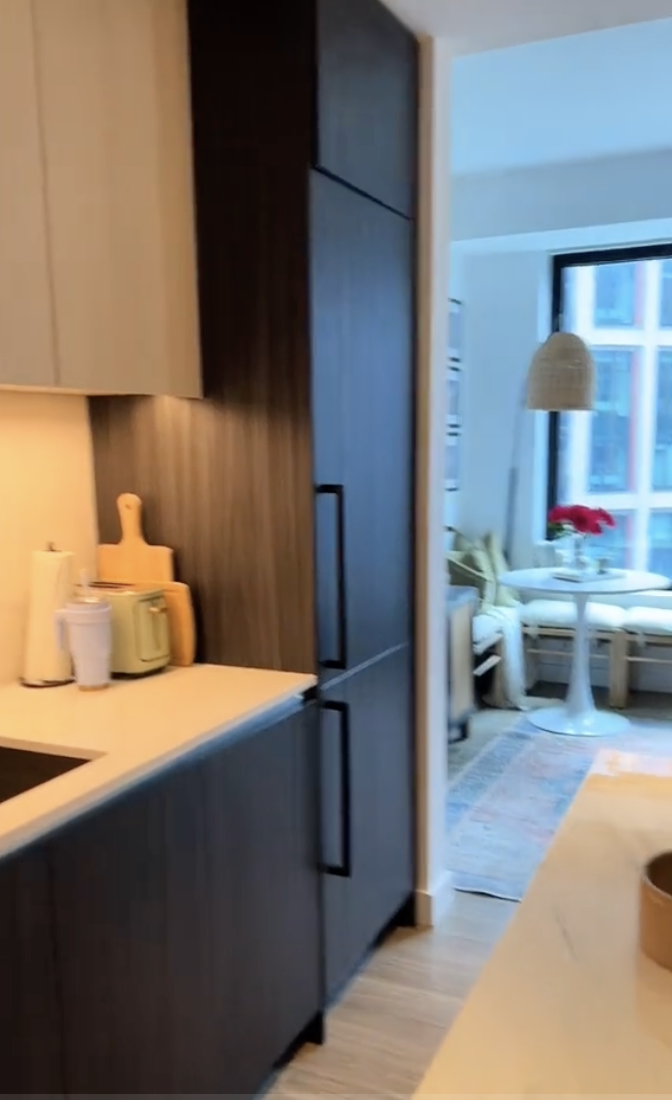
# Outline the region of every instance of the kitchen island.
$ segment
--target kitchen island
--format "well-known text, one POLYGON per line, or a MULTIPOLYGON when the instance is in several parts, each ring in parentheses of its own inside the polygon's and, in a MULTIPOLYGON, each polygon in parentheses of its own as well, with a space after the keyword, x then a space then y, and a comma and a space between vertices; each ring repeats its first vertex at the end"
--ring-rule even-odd
POLYGON ((438 1053, 416 1096, 420 1100, 442 1096, 565 1096, 672 1095, 672 975, 641 955, 638 949, 638 895, 640 868, 653 855, 672 846, 672 761, 641 758, 628 754, 604 751, 583 786, 529 892, 438 1053))
POLYGON ((0 1094, 254 1094, 287 1051, 304 1038, 321 1039, 323 1007, 317 789, 319 770, 317 705, 310 697, 314 676, 196 665, 89 694, 72 687, 37 691, 11 686, 0 689, 0 759, 67 757, 68 772, 0 804, 0 1094))

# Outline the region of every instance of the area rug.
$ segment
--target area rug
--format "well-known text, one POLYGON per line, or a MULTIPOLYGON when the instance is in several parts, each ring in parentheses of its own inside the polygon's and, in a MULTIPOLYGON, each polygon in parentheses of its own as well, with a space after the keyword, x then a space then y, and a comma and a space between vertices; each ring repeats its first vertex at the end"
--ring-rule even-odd
POLYGON ((517 901, 521 900, 546 853, 561 822, 599 751, 609 748, 655 756, 672 756, 672 725, 653 722, 634 722, 627 734, 612 738, 588 739, 564 737, 539 731, 522 717, 519 723, 493 740, 449 785, 446 813, 448 834, 447 867, 453 874, 456 890, 517 901))

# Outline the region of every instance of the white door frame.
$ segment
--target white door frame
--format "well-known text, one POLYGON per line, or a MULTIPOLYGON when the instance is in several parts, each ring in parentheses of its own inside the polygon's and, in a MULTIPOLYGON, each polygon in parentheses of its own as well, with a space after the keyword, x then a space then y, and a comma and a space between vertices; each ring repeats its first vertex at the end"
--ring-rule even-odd
POLYGON ((450 166, 450 49, 447 39, 423 38, 420 44, 420 156, 419 179, 417 405, 416 482, 416 785, 417 857, 416 912, 419 925, 434 926, 453 899, 452 877, 446 869, 447 721, 444 519, 445 366, 448 334, 448 271, 450 247, 449 208, 450 166))

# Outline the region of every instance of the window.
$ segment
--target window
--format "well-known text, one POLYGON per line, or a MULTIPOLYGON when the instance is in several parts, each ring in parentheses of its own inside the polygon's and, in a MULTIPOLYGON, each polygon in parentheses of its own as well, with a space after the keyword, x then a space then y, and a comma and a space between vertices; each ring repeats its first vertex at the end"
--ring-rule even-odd
POLYGON ((603 263, 595 268, 595 298, 594 327, 625 328, 635 327, 636 322, 636 263, 603 263))
POLYGON ((588 488, 589 492, 610 491, 627 491, 629 487, 629 471, 631 464, 631 452, 630 443, 632 431, 631 422, 633 372, 633 352, 627 349, 595 348, 593 352, 596 366, 596 398, 591 427, 590 458, 588 488))
POLYGON ((658 490, 672 490, 672 349, 661 349, 658 353, 658 363, 656 393, 656 423, 655 446, 653 464, 653 489, 658 490))
POLYGON ((591 348, 596 366, 596 398, 593 412, 550 414, 549 505, 579 503, 606 508, 615 515, 618 525, 595 542, 593 553, 608 555, 615 565, 643 570, 650 569, 672 576, 672 321, 672 245, 624 250, 617 254, 583 253, 554 258, 554 315, 584 339, 591 348))
POLYGON ((634 514, 630 512, 620 512, 612 511, 616 524, 615 529, 605 528, 600 538, 596 542, 596 556, 609 556, 611 566, 623 568, 630 568, 633 564, 633 526, 634 514))
POLYGON ((661 264, 660 318, 660 327, 664 329, 672 328, 672 261, 668 260, 661 264))
POLYGON ((672 577, 672 510, 652 512, 650 516, 648 538, 649 546, 648 567, 651 571, 672 577))

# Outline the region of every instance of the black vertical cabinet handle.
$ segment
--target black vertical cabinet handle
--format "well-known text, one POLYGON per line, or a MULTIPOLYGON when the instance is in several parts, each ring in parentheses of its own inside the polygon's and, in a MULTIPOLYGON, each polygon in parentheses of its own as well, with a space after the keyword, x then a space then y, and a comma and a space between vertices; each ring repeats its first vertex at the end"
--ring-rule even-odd
POLYGON ((349 704, 340 702, 320 702, 321 710, 330 710, 339 713, 341 786, 340 795, 340 822, 341 834, 340 841, 340 863, 332 864, 321 860, 319 869, 324 873, 343 878, 352 878, 352 835, 351 812, 351 741, 349 704))
POLYGON ((319 662, 323 668, 338 670, 347 670, 347 619, 346 596, 345 539, 345 503, 344 486, 340 484, 323 484, 316 487, 316 495, 331 496, 335 499, 337 522, 337 610, 338 632, 338 655, 334 658, 320 657, 319 662))

